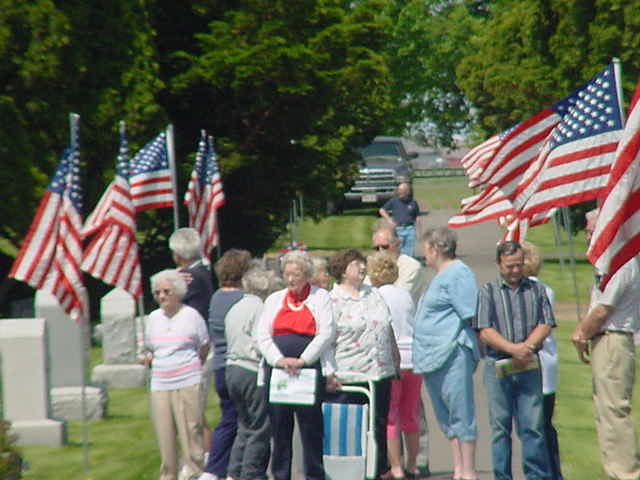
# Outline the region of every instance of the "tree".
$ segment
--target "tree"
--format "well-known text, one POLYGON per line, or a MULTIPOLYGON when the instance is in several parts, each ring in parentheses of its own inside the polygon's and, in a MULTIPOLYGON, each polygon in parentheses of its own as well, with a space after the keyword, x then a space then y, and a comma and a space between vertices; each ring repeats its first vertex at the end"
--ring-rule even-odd
POLYGON ((215 136, 226 196, 226 205, 221 212, 221 239, 224 247, 239 246, 256 251, 264 251, 283 230, 288 218, 286 213, 292 199, 299 194, 304 196, 307 213, 317 218, 325 212, 326 200, 344 191, 355 172, 354 146, 365 143, 377 133, 390 107, 390 78, 384 56, 379 53, 384 47, 386 19, 377 13, 382 10, 382 2, 368 1, 355 3, 333 0, 270 1, 256 0, 239 2, 224 10, 203 5, 182 14, 175 12, 169 2, 158 3, 160 11, 156 16, 158 32, 171 31, 174 25, 191 25, 194 13, 210 20, 206 30, 195 34, 195 42, 183 41, 181 51, 163 47, 162 69, 168 89, 164 92, 163 104, 170 113, 182 138, 188 138, 190 143, 179 148, 193 152, 197 132, 204 127, 215 136), (168 25, 168 10, 179 16, 168 25))

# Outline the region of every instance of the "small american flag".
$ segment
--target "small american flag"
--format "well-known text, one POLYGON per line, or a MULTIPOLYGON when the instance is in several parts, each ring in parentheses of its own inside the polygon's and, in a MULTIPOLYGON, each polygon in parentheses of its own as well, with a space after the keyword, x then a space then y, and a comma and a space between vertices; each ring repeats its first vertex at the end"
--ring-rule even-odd
POLYGON ((629 115, 622 138, 619 144, 607 187, 603 193, 604 199, 587 255, 590 261, 603 276, 599 287, 603 290, 610 278, 625 264, 640 252, 640 82, 639 82, 629 108, 629 115))
MULTIPOLYGON (((81 238, 82 220, 82 198, 79 173, 79 148, 75 140, 70 147, 64 152, 51 181, 43 197, 17 258, 12 266, 9 277, 25 282, 34 288, 51 292, 64 310, 75 321, 82 324, 88 313, 87 298, 83 283, 80 265, 82 258, 82 242, 81 238)), ((73 136, 77 140, 77 119, 73 127, 76 131, 73 136)))
POLYGON ((136 211, 174 206, 174 193, 166 139, 166 134, 162 132, 135 155, 130 164, 129 179, 133 204, 136 211))
POLYGON ((208 256, 211 249, 218 244, 217 210, 224 205, 225 199, 220 174, 217 163, 212 138, 207 136, 206 132, 202 131, 196 155, 194 167, 184 200, 189 216, 189 225, 200 233, 204 254, 208 256))
POLYGON ((121 123, 121 132, 120 149, 117 161, 115 178, 109 186, 92 214, 87 221, 83 235, 86 237, 96 232, 96 234, 87 249, 82 264, 82 269, 106 283, 122 288, 130 293, 135 297, 139 297, 142 292, 141 273, 136 232, 135 212, 131 196, 130 186, 127 179, 129 168, 128 146, 125 132, 124 123, 121 123))

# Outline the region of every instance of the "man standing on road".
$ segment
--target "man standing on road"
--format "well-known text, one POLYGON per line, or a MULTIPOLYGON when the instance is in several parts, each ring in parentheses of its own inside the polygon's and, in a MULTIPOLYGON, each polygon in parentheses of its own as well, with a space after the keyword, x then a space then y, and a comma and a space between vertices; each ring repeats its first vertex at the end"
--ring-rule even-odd
POLYGON ((406 289, 411 295, 416 305, 424 289, 425 279, 424 270, 420 262, 408 255, 401 252, 401 243, 395 228, 387 226, 378 229, 374 232, 372 240, 374 250, 387 252, 396 259, 398 267, 398 278, 394 285, 406 289))
POLYGON ((382 217, 395 227, 398 236, 400 240, 400 249, 402 253, 411 257, 415 256, 416 232, 416 224, 417 218, 420 214, 420 209, 418 204, 413 198, 410 184, 405 182, 399 184, 397 188, 397 195, 388 200, 379 211, 380 216, 382 217))
MULTIPOLYGON (((601 456, 605 472, 611 479, 640 479, 640 465, 634 423, 631 413, 633 388, 635 379, 635 356, 634 333, 639 328, 640 274, 636 259, 632 258, 612 276, 603 291, 599 289, 597 276, 591 292, 590 309, 576 327, 571 338, 578 352, 581 361, 592 364, 594 414, 601 456)), ((586 236, 588 244, 595 228, 598 210, 587 212, 586 236)))
POLYGON ((543 285, 529 279, 523 275, 524 255, 522 247, 516 242, 508 241, 498 245, 496 259, 500 275, 497 279, 484 285, 479 291, 476 317, 473 323, 479 334, 480 339, 487 344, 484 377, 492 434, 492 454, 495 480, 512 480, 512 425, 515 417, 519 437, 522 443, 523 469, 526 480, 538 480, 551 478, 544 432, 543 401, 541 372, 537 352, 555 324, 554 314, 543 285))

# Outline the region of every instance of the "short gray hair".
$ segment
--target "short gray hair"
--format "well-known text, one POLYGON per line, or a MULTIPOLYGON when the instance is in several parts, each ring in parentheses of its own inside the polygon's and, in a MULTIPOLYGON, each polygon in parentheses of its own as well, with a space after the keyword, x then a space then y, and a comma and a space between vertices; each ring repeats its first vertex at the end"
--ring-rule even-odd
POLYGON ((187 261, 194 261, 201 258, 202 254, 202 247, 200 235, 194 228, 181 228, 173 232, 169 239, 169 247, 171 251, 182 258, 187 261))
POLYGON ((245 292, 258 296, 263 300, 269 295, 280 288, 281 284, 281 281, 273 271, 258 267, 253 267, 245 273, 242 279, 242 287, 245 292))
POLYGON ((284 272, 285 266, 289 263, 294 263, 299 265, 302 269, 308 279, 312 278, 314 271, 314 266, 313 262, 310 257, 306 252, 299 250, 292 250, 284 255, 281 259, 281 268, 284 272))
POLYGON ((446 258, 455 258, 457 245, 457 234, 451 229, 445 226, 441 227, 427 229, 423 234, 420 241, 428 243, 432 247, 436 248, 441 255, 446 258))
POLYGON ((150 281, 152 291, 155 290, 159 283, 166 281, 172 285, 173 291, 181 302, 187 291, 187 283, 177 269, 165 269, 151 276, 150 281))

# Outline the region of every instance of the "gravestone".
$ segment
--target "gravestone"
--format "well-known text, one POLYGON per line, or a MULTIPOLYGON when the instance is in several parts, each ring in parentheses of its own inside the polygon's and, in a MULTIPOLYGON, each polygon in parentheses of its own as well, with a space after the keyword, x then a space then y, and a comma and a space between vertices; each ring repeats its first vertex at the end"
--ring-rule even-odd
POLYGON ((147 370, 144 366, 137 364, 137 338, 135 318, 135 301, 133 296, 121 288, 115 288, 102 298, 101 303, 102 342, 103 350, 103 364, 97 365, 92 372, 92 382, 116 388, 126 388, 146 385, 147 370))
POLYGON ((56 297, 47 291, 38 290, 35 297, 35 306, 36 316, 45 319, 47 323, 47 337, 49 360, 50 397, 53 417, 68 420, 96 419, 103 418, 106 409, 107 397, 106 391, 99 387, 83 385, 85 381, 84 372, 86 361, 84 356, 89 344, 86 326, 81 327, 61 308, 56 297), (86 408, 86 414, 82 413, 86 408))
POLYGON ((0 319, 0 349, 4 418, 12 423, 12 430, 18 437, 18 444, 42 444, 52 446, 62 446, 65 442, 65 434, 64 423, 50 418, 49 381, 47 377, 47 333, 45 320, 40 318, 0 319))

